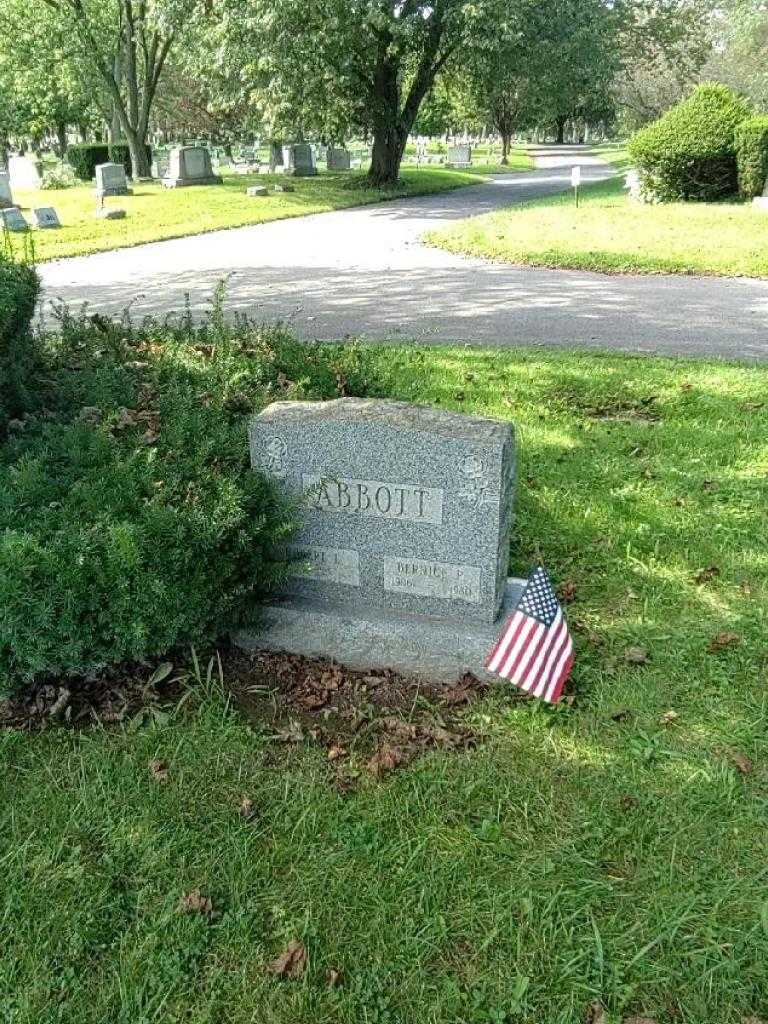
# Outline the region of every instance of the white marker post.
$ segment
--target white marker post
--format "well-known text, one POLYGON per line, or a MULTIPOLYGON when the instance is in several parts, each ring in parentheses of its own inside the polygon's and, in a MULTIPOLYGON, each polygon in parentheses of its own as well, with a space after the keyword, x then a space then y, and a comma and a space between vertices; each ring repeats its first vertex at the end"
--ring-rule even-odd
POLYGON ((577 165, 572 167, 571 172, 571 184, 575 191, 575 195, 576 209, 579 205, 579 187, 581 180, 581 167, 577 165))

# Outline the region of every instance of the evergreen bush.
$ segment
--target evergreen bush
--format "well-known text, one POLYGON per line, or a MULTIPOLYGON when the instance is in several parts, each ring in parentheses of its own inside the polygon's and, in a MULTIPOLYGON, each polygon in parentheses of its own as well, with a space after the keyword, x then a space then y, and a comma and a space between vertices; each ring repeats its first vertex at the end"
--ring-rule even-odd
POLYGON ((735 129, 753 113, 749 103, 724 85, 711 83, 698 86, 690 97, 668 111, 662 118, 640 130, 629 140, 628 151, 640 174, 644 198, 656 201, 713 200, 737 193, 738 183, 735 144, 735 129))
MULTIPOLYGON (((108 148, 109 156, 109 160, 114 163, 122 163, 128 176, 132 175, 132 166, 129 147, 126 143, 111 143, 108 148)), ((152 155, 152 150, 150 146, 146 145, 147 160, 151 165, 152 155)))
POLYGON ((736 130, 735 145, 740 193, 747 199, 751 199, 762 194, 768 178, 768 115, 758 115, 742 122, 736 130))
POLYGON ((95 167, 99 164, 109 162, 109 147, 102 143, 71 144, 67 149, 66 158, 77 178, 83 181, 91 181, 95 176, 95 167))
POLYGON ((30 330, 40 286, 39 278, 32 265, 26 262, 16 262, 9 252, 0 251, 0 438, 9 420, 23 415, 29 405, 30 378, 34 362, 34 342, 30 330))

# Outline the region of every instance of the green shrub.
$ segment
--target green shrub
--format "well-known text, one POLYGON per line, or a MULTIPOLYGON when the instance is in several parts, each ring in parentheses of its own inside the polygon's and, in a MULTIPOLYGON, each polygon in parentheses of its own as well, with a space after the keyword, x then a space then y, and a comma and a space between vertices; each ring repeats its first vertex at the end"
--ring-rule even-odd
POLYGON ((762 194, 768 175, 768 116, 761 115, 750 118, 739 125, 735 134, 735 147, 738 169, 739 190, 743 196, 749 199, 762 194))
POLYGON ((25 262, 16 262, 7 254, 0 252, 0 438, 4 432, 8 421, 23 414, 29 405, 30 377, 34 363, 33 352, 34 343, 30 331, 30 323, 33 318, 40 285, 39 279, 33 267, 25 262))
POLYGON ((60 163, 44 172, 40 188, 44 190, 55 190, 69 188, 78 184, 78 180, 71 166, 64 163, 60 163))
POLYGON ((272 557, 275 545, 287 536, 290 516, 262 477, 249 468, 247 418, 274 398, 333 397, 363 382, 354 348, 339 354, 328 347, 302 345, 278 329, 256 327, 241 321, 231 330, 215 316, 201 326, 150 324, 134 332, 129 323, 63 319, 60 332, 40 341, 47 385, 38 416, 30 416, 0 449, 0 677, 12 685, 51 674, 88 673, 108 664, 160 654, 182 642, 204 643, 236 625, 260 594, 281 577, 282 565, 272 557))
POLYGON ((628 150, 640 173, 643 193, 646 198, 658 201, 697 200, 712 200, 737 193, 737 170, 735 150, 735 133, 738 126, 750 116, 751 109, 747 101, 721 84, 704 84, 696 88, 689 98, 667 112, 662 118, 640 130, 630 139, 628 150))
POLYGON ((83 181, 91 181, 95 175, 95 167, 99 164, 109 162, 109 149, 106 144, 98 143, 85 143, 83 144, 72 144, 67 148, 66 158, 77 178, 83 181))
MULTIPOLYGON (((132 167, 129 146, 125 143, 113 143, 109 145, 109 158, 111 162, 123 164, 127 175, 132 175, 132 167)), ((148 163, 151 163, 152 157, 152 148, 148 145, 145 147, 147 156, 148 163)))

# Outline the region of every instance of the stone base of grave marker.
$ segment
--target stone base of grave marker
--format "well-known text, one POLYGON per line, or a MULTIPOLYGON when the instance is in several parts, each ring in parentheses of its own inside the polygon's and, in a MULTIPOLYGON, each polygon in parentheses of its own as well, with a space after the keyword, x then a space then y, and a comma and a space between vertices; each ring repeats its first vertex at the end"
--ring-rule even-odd
POLYGON ((266 186, 255 185, 247 188, 246 192, 248 196, 254 197, 265 196, 268 194, 268 190, 266 186))
POLYGON ((484 668, 484 663, 503 626, 522 594, 526 580, 511 578, 507 580, 503 605, 497 621, 491 624, 451 622, 395 613, 377 614, 330 608, 295 599, 265 605, 257 628, 237 631, 233 636, 234 642, 243 649, 293 653, 313 658, 331 659, 353 670, 392 669, 403 675, 415 675, 439 683, 452 683, 468 672, 480 680, 489 681, 497 679, 484 668))
POLYGON ((438 681, 450 681, 468 671, 486 678, 483 664, 510 608, 520 595, 524 581, 507 579, 516 457, 513 430, 509 423, 391 401, 343 399, 327 402, 280 402, 268 407, 250 423, 251 464, 273 480, 278 490, 294 505, 300 525, 283 554, 291 563, 290 579, 277 599, 265 606, 257 626, 236 633, 235 640, 241 646, 327 657, 357 669, 388 667, 438 681))
POLYGON ((754 198, 753 201, 753 206, 757 208, 768 212, 768 180, 767 178, 762 195, 754 198))

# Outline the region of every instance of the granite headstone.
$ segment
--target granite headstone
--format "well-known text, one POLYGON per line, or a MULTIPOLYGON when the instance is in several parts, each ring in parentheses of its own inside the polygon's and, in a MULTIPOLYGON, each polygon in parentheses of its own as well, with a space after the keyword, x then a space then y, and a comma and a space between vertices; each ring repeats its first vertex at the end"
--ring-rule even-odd
POLYGON ((15 206, 13 199, 10 181, 10 176, 8 172, 0 172, 0 209, 15 206))
POLYGON ((32 213, 34 225, 39 229, 55 229, 61 227, 57 212, 53 207, 38 207, 33 209, 32 213))
POLYGON ((286 552, 294 576, 280 599, 266 607, 259 627, 236 636, 243 645, 333 658, 354 668, 389 667, 439 680, 452 680, 467 671, 484 676, 483 662, 501 627, 501 618, 523 585, 507 578, 516 460, 513 428, 508 423, 390 401, 341 399, 329 402, 282 402, 271 405, 250 422, 251 465, 271 478, 296 505, 301 524, 286 552))
POLYGON ((351 158, 349 151, 343 148, 335 147, 328 147, 326 155, 326 160, 328 171, 349 171, 351 158))
POLYGON ((8 169, 11 187, 22 189, 38 189, 42 181, 42 161, 30 157, 17 155, 8 157, 8 169))
POLYGON ((465 144, 463 145, 455 145, 448 148, 447 157, 447 163, 455 167, 463 167, 470 166, 472 162, 471 145, 465 144))
POLYGON ((313 176, 317 174, 312 147, 308 144, 296 144, 283 147, 283 159, 284 173, 296 176, 313 176))
POLYGON ((95 166, 96 196, 110 196, 127 195, 131 193, 128 187, 125 169, 122 163, 107 162, 95 166))
POLYGON ((24 232, 28 230, 29 226, 20 209, 18 206, 0 209, 0 224, 9 231, 16 232, 24 232))
POLYGON ((209 150, 203 147, 188 146, 174 148, 170 153, 167 172, 162 180, 162 185, 168 188, 184 187, 198 185, 222 184, 222 178, 213 172, 209 150))

